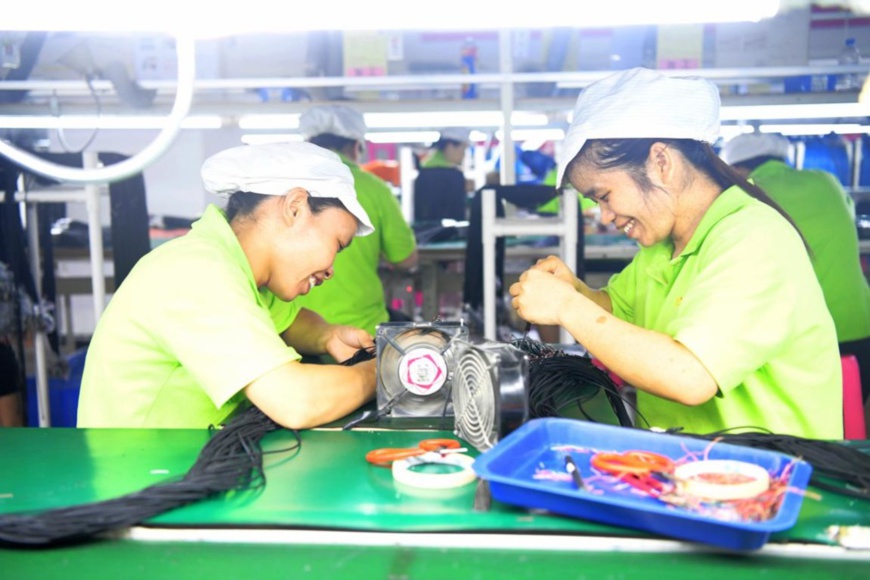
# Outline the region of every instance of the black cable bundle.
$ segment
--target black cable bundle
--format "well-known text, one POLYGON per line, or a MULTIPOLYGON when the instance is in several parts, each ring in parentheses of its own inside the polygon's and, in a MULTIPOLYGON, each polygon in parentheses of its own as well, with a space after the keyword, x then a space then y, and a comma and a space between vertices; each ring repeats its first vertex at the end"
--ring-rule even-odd
POLYGON ((821 489, 857 498, 870 499, 870 456, 867 452, 870 448, 870 441, 846 443, 804 438, 795 436, 765 432, 746 432, 738 433, 718 432, 708 434, 684 434, 690 437, 720 441, 724 443, 775 451, 799 458, 810 464, 813 468, 811 484, 821 489))
POLYGON ((560 349, 525 336, 521 339, 514 339, 511 344, 529 355, 529 382, 528 389, 530 418, 549 417, 558 417, 569 406, 576 405, 580 412, 590 421, 595 421, 584 409, 583 404, 603 390, 621 426, 632 426, 632 422, 624 406, 624 402, 615 384, 606 373, 594 365, 590 359, 584 356, 572 355, 560 349))
MULTIPOLYGON (((201 451, 195 463, 181 480, 156 484, 139 491, 109 500, 49 510, 34 514, 0 514, 0 543, 28 545, 42 545, 83 540, 100 533, 137 524, 162 513, 228 491, 262 487, 265 483, 263 468, 263 454, 259 443, 266 433, 276 430, 280 427, 256 407, 251 407, 237 416, 211 438, 201 451)), ((296 445, 284 451, 300 448, 301 443, 296 432, 296 445)))
MULTIPOLYGON (((86 540, 98 534, 137 524, 170 510, 227 492, 262 488, 266 483, 263 463, 262 438, 268 433, 282 428, 255 406, 251 406, 237 415, 222 428, 217 430, 200 452, 194 464, 181 480, 156 484, 139 491, 109 500, 56 509, 30 514, 0 514, 0 548, 5 544, 41 546, 86 540)), ((350 365, 374 358, 373 349, 361 349, 352 358, 340 364, 350 365)), ((292 431, 297 442, 290 447, 270 452, 275 453, 297 450, 302 446, 297 431, 292 431)))

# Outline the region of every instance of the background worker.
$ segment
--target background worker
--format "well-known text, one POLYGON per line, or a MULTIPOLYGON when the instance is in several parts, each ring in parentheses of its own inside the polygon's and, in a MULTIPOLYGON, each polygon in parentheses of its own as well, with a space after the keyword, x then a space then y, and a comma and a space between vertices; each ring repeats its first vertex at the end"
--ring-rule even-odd
POLYGON ((372 234, 373 226, 356 198, 351 173, 335 154, 306 142, 239 146, 212 155, 201 167, 206 190, 229 198, 225 211, 211 204, 189 233, 165 243, 141 258, 114 294, 97 325, 86 356, 78 410, 78 427, 203 428, 221 423, 249 401, 284 428, 309 428, 343 417, 371 399, 375 392, 375 360, 351 366, 303 364, 300 355, 328 353, 339 361, 350 359, 359 349, 373 346, 373 339, 365 330, 326 323, 321 316, 296 304, 295 299, 332 278, 334 257, 357 237, 372 234))
POLYGON ((672 77, 637 67, 611 75, 586 87, 579 95, 560 161, 559 181, 598 201, 603 224, 611 223, 641 246, 632 261, 601 290, 590 289, 557 257, 546 258, 522 274, 510 290, 513 308, 529 323, 561 325, 600 362, 637 389, 638 425, 680 429, 693 433, 708 433, 739 427, 753 427, 808 438, 839 439, 843 437, 842 374, 835 329, 800 233, 761 189, 747 182, 719 158, 710 145, 718 138, 720 98, 717 87, 705 79, 672 77))
POLYGON ((414 232, 403 217, 399 203, 384 180, 361 169, 358 164, 365 141, 366 126, 362 115, 354 109, 343 106, 320 106, 306 110, 300 118, 300 129, 307 141, 337 153, 353 177, 357 198, 375 228, 374 234, 359 239, 337 256, 333 267, 335 275, 330 284, 319 287, 298 300, 299 304, 318 313, 331 323, 354 326, 374 334, 378 324, 397 318, 399 314, 391 312, 386 304, 384 290, 378 269, 381 263, 400 270, 411 270, 418 264, 418 256, 414 232))
POLYGON ((856 355, 859 365, 864 401, 870 399, 870 286, 861 268, 859 243, 855 221, 855 202, 834 175, 822 170, 798 170, 788 164, 792 145, 784 136, 775 134, 752 133, 737 136, 726 143, 721 152, 722 159, 760 187, 789 214, 809 246, 814 269, 835 324, 841 353, 856 355))

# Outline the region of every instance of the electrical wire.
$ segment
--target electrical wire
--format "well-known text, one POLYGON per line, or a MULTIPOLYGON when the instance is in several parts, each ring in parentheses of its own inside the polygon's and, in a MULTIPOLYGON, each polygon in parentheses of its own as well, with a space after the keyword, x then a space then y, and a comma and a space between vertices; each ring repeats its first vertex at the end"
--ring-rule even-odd
POLYGON ((690 437, 712 440, 724 443, 776 451, 802 459, 812 466, 811 484, 818 488, 855 498, 870 499, 870 441, 861 442, 851 441, 847 444, 841 442, 813 439, 774 433, 754 427, 739 427, 707 434, 680 434, 690 437), (731 432, 742 429, 752 429, 752 431, 736 433, 731 432))
POLYGON ((529 382, 528 389, 530 418, 562 416, 567 407, 575 406, 587 420, 596 422, 583 406, 603 390, 621 426, 633 426, 625 407, 628 402, 624 400, 617 386, 607 374, 592 363, 591 359, 583 356, 573 355, 525 335, 522 339, 513 339, 512 345, 529 355, 529 382))
MULTIPOLYGON (((263 488, 266 482, 263 461, 264 454, 291 452, 301 450, 301 439, 295 430, 291 431, 295 439, 295 444, 282 449, 266 452, 262 451, 261 441, 265 434, 283 428, 253 405, 238 414, 220 429, 212 429, 213 435, 200 452, 194 464, 180 480, 159 483, 117 498, 34 513, 18 513, 0 514, 0 544, 39 546, 57 545, 87 540, 99 534, 141 523, 167 511, 231 491, 255 490, 263 488)), ((362 349, 341 365, 348 366, 374 357, 373 350, 362 349)))

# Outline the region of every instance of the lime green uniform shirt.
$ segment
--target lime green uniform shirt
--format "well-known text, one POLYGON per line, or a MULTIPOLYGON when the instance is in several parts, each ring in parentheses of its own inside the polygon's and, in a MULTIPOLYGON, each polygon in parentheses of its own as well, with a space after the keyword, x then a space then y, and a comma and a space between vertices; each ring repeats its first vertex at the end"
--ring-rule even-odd
POLYGON ((438 168, 442 167, 460 169, 457 165, 448 161, 444 154, 440 149, 436 149, 420 163, 422 168, 438 168))
POLYGON ((258 290, 250 266, 223 212, 215 206, 209 206, 187 235, 165 243, 143 257, 116 291, 99 321, 86 355, 78 411, 78 427, 131 427, 204 428, 225 420, 245 399, 242 389, 254 380, 285 363, 302 358, 278 336, 291 325, 299 309, 297 305, 279 300, 269 290, 258 290))
POLYGON ((358 198, 376 230, 368 236, 355 238, 351 244, 335 257, 333 277, 307 294, 294 300, 299 305, 318 313, 328 322, 361 328, 374 335, 377 325, 389 319, 385 301, 384 288, 378 272, 378 266, 382 255, 389 263, 398 263, 409 257, 416 247, 414 232, 404 219, 398 202, 387 184, 381 178, 364 170, 346 158, 341 158, 352 172, 358 198))
POLYGON ((855 224, 855 202, 843 188, 835 176, 827 172, 816 170, 797 170, 782 162, 773 160, 760 165, 750 174, 750 178, 763 189, 790 215, 811 249, 814 270, 824 293, 826 303, 835 323, 839 342, 848 342, 870 337, 870 286, 861 269, 859 243, 855 224))
POLYGON ((804 246, 797 232, 778 212, 734 186, 721 194, 710 206, 684 251, 672 260, 673 243, 667 241, 641 250, 623 271, 613 276, 605 289, 611 299, 615 316, 636 325, 669 335, 689 349, 714 377, 720 390, 714 398, 699 406, 687 406, 638 391, 638 425, 666 428, 681 427, 688 433, 707 433, 740 426, 762 427, 777 433, 811 438, 839 439, 843 437, 841 368, 835 329, 804 246))
MULTIPOLYGON (((556 195, 553 199, 539 206, 536 211, 539 213, 558 214, 561 208, 561 195, 556 195)), ((584 196, 578 193, 578 201, 581 214, 587 210, 597 206, 597 203, 592 199, 584 196)), ((551 185, 556 188, 557 168, 554 168, 547 174, 542 183, 545 185, 551 185)))

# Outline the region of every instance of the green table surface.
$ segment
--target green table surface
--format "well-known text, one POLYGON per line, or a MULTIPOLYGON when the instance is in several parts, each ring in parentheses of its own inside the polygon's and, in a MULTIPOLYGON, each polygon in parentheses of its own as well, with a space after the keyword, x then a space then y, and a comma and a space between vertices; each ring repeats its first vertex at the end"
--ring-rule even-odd
MULTIPOLYGON (((31 577, 37 563, 46 578, 87 570, 88 563, 97 560, 108 577, 115 561, 137 562, 131 576, 144 577, 156 572, 162 560, 174 577, 244 570, 244 553, 264 560, 265 571, 292 570, 370 577, 445 577, 459 569, 481 571, 477 577, 539 577, 555 570, 571 571, 566 575, 580 578, 589 571, 641 570, 650 565, 672 567, 670 577, 695 574, 709 566, 727 564, 732 570, 782 572, 794 576, 838 570, 838 577, 870 570, 870 552, 847 552, 838 547, 830 554, 815 554, 833 544, 826 531, 830 525, 870 525, 870 502, 825 492, 820 500, 805 497, 797 524, 789 530, 773 534, 765 548, 750 554, 733 554, 699 544, 667 540, 639 531, 523 509, 494 501, 489 511, 473 511, 475 485, 438 493, 398 488, 389 469, 369 465, 364 459, 365 452, 378 447, 407 447, 426 437, 453 437, 451 432, 435 431, 318 429, 301 432, 301 449, 265 455, 267 485, 262 490, 233 493, 175 509, 145 522, 147 530, 231 530, 230 539, 194 542, 173 538, 144 541, 128 538, 41 550, 0 547, 0 577, 31 577), (305 532, 288 542, 281 541, 280 531, 305 532), (271 529, 263 542, 244 532, 271 529), (315 539, 324 532, 345 532, 326 541, 315 539), (777 551, 803 545, 804 554, 777 551), (652 540, 661 542, 656 550, 642 547, 652 540), (455 538, 472 538, 467 550, 455 538), (3 570, 18 570, 22 575, 4 575, 3 570), (416 541, 427 536, 431 546, 416 541), (552 538, 553 548, 540 547, 552 538)), ((177 430, 24 428, 0 430, 0 513, 35 511, 108 499, 184 475, 210 436, 206 430, 177 430)), ((264 451, 282 450, 295 442, 290 431, 276 431, 263 438, 264 451)))

